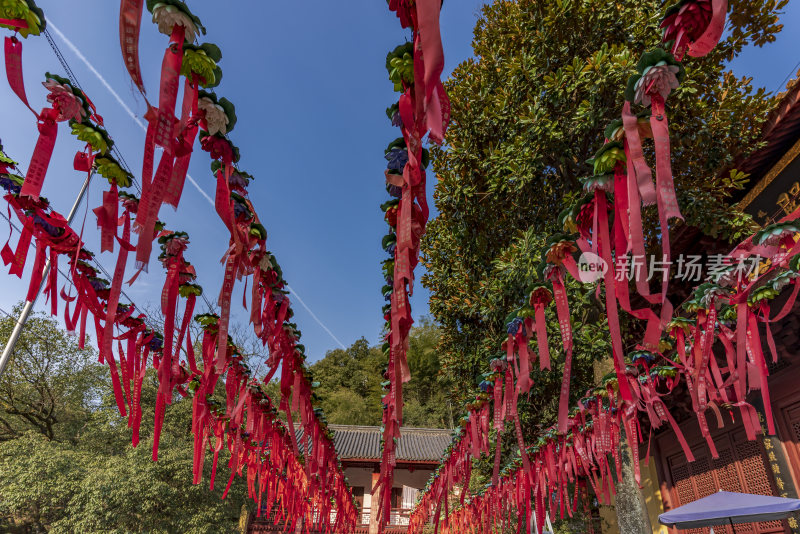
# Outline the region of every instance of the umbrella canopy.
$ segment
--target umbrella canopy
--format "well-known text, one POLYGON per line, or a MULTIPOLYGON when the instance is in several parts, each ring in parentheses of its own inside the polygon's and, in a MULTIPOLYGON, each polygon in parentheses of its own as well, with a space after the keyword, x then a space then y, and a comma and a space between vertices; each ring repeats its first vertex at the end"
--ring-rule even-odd
POLYGON ((800 509, 800 500, 770 496, 720 491, 711 495, 659 515, 659 521, 668 527, 687 528, 694 528, 725 524, 748 523, 784 519, 800 509))

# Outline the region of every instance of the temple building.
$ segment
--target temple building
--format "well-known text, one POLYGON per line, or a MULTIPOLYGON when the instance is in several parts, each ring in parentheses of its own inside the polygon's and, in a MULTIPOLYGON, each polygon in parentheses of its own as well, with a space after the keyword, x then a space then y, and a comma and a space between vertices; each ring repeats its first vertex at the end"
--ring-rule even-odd
MULTIPOLYGON (((402 427, 397 450, 397 463, 391 497, 391 510, 389 524, 385 530, 386 534, 397 534, 406 532, 411 510, 416 502, 418 494, 426 485, 431 474, 439 464, 445 450, 452 440, 452 431, 448 429, 431 429, 402 427)), ((377 502, 377 491, 372 492, 379 475, 382 449, 380 427, 362 426, 328 425, 334 432, 334 444, 348 482, 357 503, 361 519, 353 534, 371 534, 377 531, 376 515, 371 503, 377 502)), ((247 519, 247 532, 254 533, 283 532, 284 526, 268 519, 251 517, 247 519)))

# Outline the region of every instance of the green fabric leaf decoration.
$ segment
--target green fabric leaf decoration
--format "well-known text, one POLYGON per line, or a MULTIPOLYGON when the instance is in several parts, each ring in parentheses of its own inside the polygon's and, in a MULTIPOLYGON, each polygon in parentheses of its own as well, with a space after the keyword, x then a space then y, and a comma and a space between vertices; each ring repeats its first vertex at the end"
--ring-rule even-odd
POLYGON ((197 74, 201 86, 209 88, 218 86, 222 78, 222 69, 216 64, 221 60, 222 56, 220 49, 217 45, 210 43, 204 43, 198 46, 188 43, 184 43, 183 47, 184 51, 184 56, 181 68, 181 74, 192 80, 193 74, 197 74))
POLYGON ((113 147, 114 143, 110 138, 106 130, 101 126, 88 123, 79 123, 73 119, 68 122, 72 130, 72 134, 76 136, 80 140, 90 145, 93 151, 98 152, 105 156, 109 150, 113 147))
POLYGON ((104 156, 97 156, 94 161, 96 172, 108 180, 110 184, 116 183, 120 187, 126 188, 132 186, 133 175, 124 169, 114 157, 109 154, 104 156))
POLYGON ((636 84, 644 74, 646 70, 663 61, 668 65, 678 66, 679 70, 677 74, 678 83, 683 83, 685 76, 685 69, 681 63, 676 60, 672 54, 660 48, 657 48, 644 53, 637 64, 637 73, 631 76, 628 81, 624 94, 625 99, 630 102, 634 102, 636 84))
POLYGON ((622 143, 618 141, 614 141, 605 144, 596 152, 594 157, 586 162, 593 165, 594 175, 601 175, 613 173, 617 162, 626 163, 626 158, 622 143))
POLYGON ((2 163, 8 166, 16 166, 17 162, 12 159, 5 154, 1 143, 0 145, 0 163, 2 163))
MULTIPOLYGON (((39 36, 46 27, 46 21, 43 10, 37 6, 33 0, 0 0, 0 18, 14 20, 26 20, 28 27, 19 29, 18 32, 24 39, 30 35, 39 36)), ((0 26, 9 29, 13 31, 17 31, 16 27, 6 24, 0 24, 0 26)))
POLYGON ((197 284, 190 283, 186 283, 179 286, 179 292, 180 296, 186 298, 192 295, 197 296, 201 296, 203 292, 202 287, 197 284))
POLYGON ((413 43, 407 42, 397 47, 387 55, 386 62, 386 68, 389 73, 389 77, 394 85, 394 90, 398 92, 403 92, 403 81, 408 86, 413 85, 414 81, 414 72, 413 43))

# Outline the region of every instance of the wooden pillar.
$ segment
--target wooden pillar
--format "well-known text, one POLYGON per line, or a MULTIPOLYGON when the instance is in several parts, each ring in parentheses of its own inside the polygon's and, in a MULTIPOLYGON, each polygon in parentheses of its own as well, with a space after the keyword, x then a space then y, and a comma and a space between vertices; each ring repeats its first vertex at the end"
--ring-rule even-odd
POLYGON ((371 498, 370 511, 369 534, 377 534, 379 530, 378 525, 378 506, 379 492, 377 488, 377 484, 381 473, 376 469, 372 474, 371 498))

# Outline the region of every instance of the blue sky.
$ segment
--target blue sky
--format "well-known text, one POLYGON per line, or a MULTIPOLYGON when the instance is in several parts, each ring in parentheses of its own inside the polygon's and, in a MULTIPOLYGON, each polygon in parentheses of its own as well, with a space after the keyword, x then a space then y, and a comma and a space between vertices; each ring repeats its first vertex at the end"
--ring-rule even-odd
MULTIPOLYGON (((381 0, 281 2, 248 0, 235 3, 241 9, 220 8, 221 3, 197 0, 189 3, 208 29, 204 40, 221 46, 224 77, 216 92, 237 104, 238 123, 230 136, 243 152, 240 167, 257 177, 249 192, 269 234, 268 247, 275 253, 292 288, 318 318, 319 322, 293 298, 296 318, 311 360, 316 360, 340 343, 347 345, 362 336, 376 343, 382 323, 381 313, 380 240, 386 229, 378 206, 385 200, 383 148, 398 135, 383 112, 396 99, 384 67, 386 53, 409 36, 381 0)), ((118 43, 118 1, 103 0, 37 0, 51 21, 50 30, 82 86, 97 106, 113 139, 136 174, 140 172, 144 132, 104 84, 115 91, 124 105, 140 120, 146 107, 124 69, 118 43), (79 58, 80 53, 104 81, 79 58)), ((169 228, 188 231, 192 240, 186 255, 198 270, 198 281, 213 301, 223 279, 220 259, 228 244, 227 232, 204 194, 187 182, 179 210, 163 207, 160 215, 169 228)), ((755 84, 776 91, 800 59, 791 36, 800 33, 800 2, 793 2, 782 19, 786 27, 775 43, 763 49, 748 49, 732 64, 737 75, 753 76, 755 84)), ((27 166, 36 138, 35 119, 2 80, 0 90, 0 137, 8 154, 27 166)), ((446 60, 445 74, 471 55, 472 31, 483 0, 454 0, 446 2, 442 13, 442 31, 446 60)), ((83 147, 63 124, 43 192, 63 215, 67 213, 84 177, 71 169, 74 153, 83 147)), ((65 74, 44 37, 24 40, 23 66, 29 101, 34 108, 44 107, 45 91, 40 84, 46 71, 65 74)), ((143 75, 149 95, 157 95, 160 66, 167 37, 159 33, 145 12, 140 40, 143 75)), ((156 302, 165 276, 160 266, 153 258, 150 271, 125 291, 136 303, 156 302)), ((215 194, 208 155, 196 148, 189 173, 208 196, 215 194)), ((26 285, 5 275, 0 276, 0 308, 7 311, 25 295, 26 285)), ((95 181, 76 222, 80 227, 85 209, 99 206, 106 181, 95 181)), ((90 249, 99 252, 99 238, 91 211, 86 218, 85 240, 90 249)), ((428 293, 417 283, 412 305, 416 318, 426 313, 428 293)), ((245 321, 239 284, 233 300, 234 319, 245 321)), ((99 260, 111 271, 116 257, 105 252, 99 260)), ((429 196, 435 178, 429 175, 429 196)))

